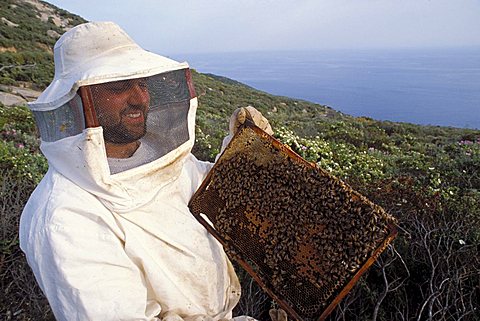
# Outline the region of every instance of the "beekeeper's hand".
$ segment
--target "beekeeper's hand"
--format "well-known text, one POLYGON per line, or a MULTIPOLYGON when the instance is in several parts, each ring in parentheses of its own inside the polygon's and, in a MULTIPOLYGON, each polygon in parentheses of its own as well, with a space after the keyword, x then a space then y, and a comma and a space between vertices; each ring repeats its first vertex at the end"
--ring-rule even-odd
POLYGON ((233 136, 241 125, 244 124, 246 119, 249 119, 254 122, 255 125, 269 134, 273 136, 273 131, 268 121, 258 110, 251 106, 237 108, 233 113, 230 119, 229 128, 229 135, 233 137, 233 136))
POLYGON ((268 134, 273 135, 273 131, 268 121, 258 110, 251 106, 242 107, 235 110, 230 118, 229 127, 229 135, 225 137, 222 143, 221 151, 216 157, 215 161, 219 158, 221 154, 225 149, 241 125, 245 123, 246 119, 249 119, 254 122, 255 125, 263 130, 268 134))
POLYGON ((287 316, 286 312, 282 309, 278 308, 279 309, 271 309, 269 310, 269 314, 271 318, 272 321, 287 321, 287 316))

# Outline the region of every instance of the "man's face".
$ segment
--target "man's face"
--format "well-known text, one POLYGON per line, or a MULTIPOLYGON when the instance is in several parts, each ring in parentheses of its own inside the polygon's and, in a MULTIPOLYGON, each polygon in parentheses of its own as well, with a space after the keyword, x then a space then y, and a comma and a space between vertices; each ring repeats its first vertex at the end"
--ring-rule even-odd
POLYGON ((136 141, 145 135, 146 131, 146 123, 150 98, 146 80, 144 79, 134 79, 100 84, 91 86, 92 96, 99 123, 103 128, 104 138, 106 142, 117 144, 127 144, 136 141))

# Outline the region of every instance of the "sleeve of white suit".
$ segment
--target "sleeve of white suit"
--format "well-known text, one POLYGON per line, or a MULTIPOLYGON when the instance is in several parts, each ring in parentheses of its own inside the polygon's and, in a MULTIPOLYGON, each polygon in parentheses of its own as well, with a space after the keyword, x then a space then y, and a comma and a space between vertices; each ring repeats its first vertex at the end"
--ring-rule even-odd
POLYGON ((50 303, 57 320, 159 320, 155 317, 160 313, 160 307, 158 303, 149 301, 142 273, 124 252, 122 241, 102 220, 101 216, 86 211, 71 211, 67 204, 54 210, 49 215, 50 221, 48 225, 44 225, 36 239, 38 245, 36 250, 34 268, 38 269, 39 282, 50 303))
MULTIPOLYGON (((128 245, 136 244, 132 225, 119 223, 120 216, 106 208, 94 195, 89 193, 57 174, 49 171, 28 202, 22 214, 20 225, 20 244, 40 286, 48 299, 57 320, 160 320, 169 321, 177 320, 196 321, 213 319, 207 315, 182 312, 180 316, 167 304, 160 300, 162 296, 153 297, 160 289, 152 289, 151 282, 145 281, 145 261, 149 257, 137 256, 138 252, 125 252, 128 245)), ((198 161, 192 154, 184 164, 190 173, 189 178, 195 182, 190 188, 192 194, 214 164, 198 161)), ((188 283, 181 292, 191 291, 188 283)), ((227 312, 222 317, 230 318, 232 312, 227 312)), ((232 306, 226 305, 224 311, 231 311, 232 306)), ((236 288, 232 285, 224 289, 236 288)), ((237 302, 229 297, 230 302, 237 302)), ((225 274, 230 276, 233 271, 225 274)), ((145 246, 141 242, 139 247, 145 246)), ((156 282, 161 286, 165 284, 156 282)), ((128 218, 124 220, 130 222, 128 218)))

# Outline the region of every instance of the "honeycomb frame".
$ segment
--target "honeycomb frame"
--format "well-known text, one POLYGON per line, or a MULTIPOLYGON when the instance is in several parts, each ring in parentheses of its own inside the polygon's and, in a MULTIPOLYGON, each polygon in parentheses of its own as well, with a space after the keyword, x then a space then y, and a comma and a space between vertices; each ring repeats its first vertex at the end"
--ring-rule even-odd
POLYGON ((301 321, 321 321, 325 319, 394 238, 396 234, 396 220, 379 207, 338 179, 316 165, 305 160, 286 146, 251 123, 247 121, 230 142, 190 201, 188 206, 195 217, 223 246, 229 258, 237 261, 268 294, 294 319, 301 321))

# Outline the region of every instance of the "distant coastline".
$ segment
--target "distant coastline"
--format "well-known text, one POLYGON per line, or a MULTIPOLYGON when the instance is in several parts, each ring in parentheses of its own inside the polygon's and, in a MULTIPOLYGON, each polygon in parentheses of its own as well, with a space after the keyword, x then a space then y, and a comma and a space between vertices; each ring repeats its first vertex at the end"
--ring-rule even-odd
POLYGON ((188 61, 192 67, 200 72, 211 73, 227 77, 272 94, 302 99, 330 106, 339 111, 355 116, 365 116, 380 120, 387 120, 427 125, 433 125, 480 129, 480 48, 455 48, 451 49, 363 50, 358 51, 346 50, 257 52, 219 53, 179 55, 172 58, 188 61))

